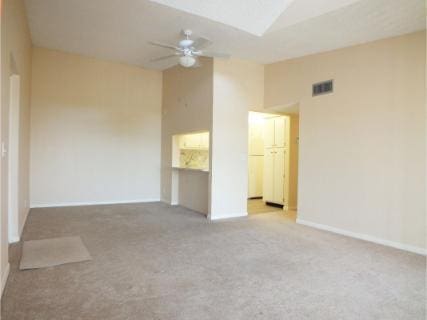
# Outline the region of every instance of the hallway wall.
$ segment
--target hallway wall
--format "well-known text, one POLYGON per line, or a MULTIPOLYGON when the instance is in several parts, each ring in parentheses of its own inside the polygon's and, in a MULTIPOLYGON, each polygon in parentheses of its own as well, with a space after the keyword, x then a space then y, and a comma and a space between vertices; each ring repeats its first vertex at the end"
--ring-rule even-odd
POLYGON ((266 66, 265 97, 265 107, 300 103, 300 152, 298 217, 299 222, 419 252, 425 252, 426 246, 426 173, 426 132, 425 85, 426 35, 425 31, 272 64, 266 66), (312 84, 334 78, 334 93, 312 97, 312 84))
MULTIPOLYGON (((30 101, 31 79, 31 61, 32 43, 27 21, 25 8, 23 0, 3 0, 1 15, 1 141, 4 142, 6 150, 8 150, 9 130, 9 77, 13 74, 19 74, 21 86, 20 103, 20 111, 19 120, 20 124, 19 141, 19 170, 18 174, 19 178, 19 200, 18 233, 22 232, 23 227, 29 210, 29 174, 30 122, 30 101)), ((1 242, 1 257, 0 270, 2 285, 2 289, 7 278, 8 266, 8 172, 9 166, 7 156, 0 158, 1 166, 1 228, 0 232, 1 242)))
POLYGON ((210 219, 216 219, 229 218, 247 215, 248 177, 248 111, 262 109, 264 94, 264 66, 259 64, 247 61, 234 59, 215 59, 214 64, 214 92, 212 124, 212 161, 211 206, 210 219))
POLYGON ((298 200, 298 173, 299 151, 299 115, 290 115, 290 136, 289 173, 289 209, 293 210, 297 210, 298 200))

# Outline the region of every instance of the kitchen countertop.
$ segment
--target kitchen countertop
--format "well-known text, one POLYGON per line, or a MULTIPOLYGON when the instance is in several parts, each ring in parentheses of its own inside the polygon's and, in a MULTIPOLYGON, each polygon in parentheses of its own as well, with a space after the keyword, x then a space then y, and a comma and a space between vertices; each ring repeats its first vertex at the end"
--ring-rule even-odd
POLYGON ((208 173, 209 171, 209 169, 201 169, 193 168, 177 167, 172 167, 172 169, 181 170, 187 171, 200 172, 208 173))

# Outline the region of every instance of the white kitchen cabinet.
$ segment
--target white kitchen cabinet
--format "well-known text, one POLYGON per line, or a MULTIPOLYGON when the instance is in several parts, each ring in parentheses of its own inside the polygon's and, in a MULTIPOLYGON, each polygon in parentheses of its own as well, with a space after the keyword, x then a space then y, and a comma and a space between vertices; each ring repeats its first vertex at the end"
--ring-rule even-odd
POLYGON ((202 149, 206 150, 209 149, 209 133, 205 132, 201 133, 198 133, 182 135, 180 138, 180 142, 179 143, 180 149, 202 149))
POLYGON ((209 149, 209 133, 202 133, 200 136, 200 147, 203 149, 209 149))
POLYGON ((288 129, 288 118, 283 116, 279 116, 277 117, 273 117, 266 119, 265 123, 264 134, 264 143, 266 148, 270 148, 287 147, 288 129))
POLYGON ((263 156, 258 156, 254 155, 248 157, 248 198, 255 198, 262 197, 263 195, 263 156))
POLYGON ((188 148, 198 148, 200 143, 199 142, 199 138, 198 134, 191 134, 186 136, 185 135, 184 145, 188 148))
POLYGON ((289 158, 288 154, 289 128, 289 118, 285 116, 268 117, 265 121, 264 130, 264 147, 265 145, 264 157, 263 197, 264 201, 283 205, 286 207, 287 203, 288 167, 289 158))
POLYGON ((249 120, 248 171, 248 194, 249 198, 258 197, 262 194, 263 201, 282 205, 287 208, 288 191, 289 152, 288 148, 289 144, 289 117, 280 115, 264 114, 261 121, 254 118, 249 120), (262 188, 257 182, 262 180, 262 188), (262 165, 262 170, 256 168, 262 165), (262 177, 258 174, 262 171, 262 177))
POLYGON ((284 205, 286 205, 286 169, 288 166, 286 165, 287 159, 287 149, 283 148, 268 148, 265 150, 264 161, 263 186, 263 202, 269 202, 284 205))
POLYGON ((268 118, 265 120, 264 129, 264 144, 265 148, 274 147, 275 143, 275 118, 268 118))
POLYGON ((273 202, 283 204, 285 203, 284 189, 285 181, 285 156, 286 150, 283 148, 276 148, 274 156, 274 166, 273 189, 273 202))
POLYGON ((267 149, 265 150, 264 159, 263 182, 263 201, 266 202, 274 202, 274 149, 270 148, 272 149, 267 149))
POLYGON ((179 138, 179 149, 185 149, 189 143, 188 140, 188 135, 181 135, 179 138))
POLYGON ((274 118, 274 133, 275 147, 285 147, 287 146, 286 141, 286 136, 287 118, 285 117, 276 117, 278 118, 274 118))

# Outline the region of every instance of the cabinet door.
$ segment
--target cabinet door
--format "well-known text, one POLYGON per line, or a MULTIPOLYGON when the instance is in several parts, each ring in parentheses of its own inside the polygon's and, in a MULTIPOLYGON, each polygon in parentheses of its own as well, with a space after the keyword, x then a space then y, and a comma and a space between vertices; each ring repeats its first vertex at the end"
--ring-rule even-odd
POLYGON ((278 148, 274 150, 274 176, 273 195, 274 203, 283 204, 284 202, 284 184, 285 178, 284 180, 285 172, 285 154, 286 150, 282 148, 278 148))
POLYGON ((274 126, 275 128, 274 118, 268 118, 265 120, 264 131, 264 144, 266 148, 269 148, 274 147, 275 143, 274 139, 275 131, 274 126))
POLYGON ((201 144, 201 134, 194 134, 190 135, 190 144, 191 148, 197 149, 200 148, 201 144))
POLYGON ((181 138, 181 144, 183 149, 186 149, 191 148, 192 139, 190 138, 193 136, 189 135, 183 135, 181 138))
POLYGON ((266 201, 270 202, 274 202, 274 162, 275 150, 273 149, 267 149, 265 150, 264 159, 264 170, 263 177, 264 175, 263 188, 263 200, 266 201))
POLYGON ((285 140, 286 134, 286 125, 287 125, 285 117, 276 117, 278 118, 274 118, 274 140, 275 147, 285 147, 286 145, 286 138, 285 140))
POLYGON ((203 133, 201 134, 201 138, 200 147, 203 149, 209 149, 209 133, 203 133))
POLYGON ((186 141, 185 137, 187 136, 182 135, 184 136, 179 136, 179 148, 181 149, 185 149, 186 145, 186 141))
POLYGON ((200 146, 200 135, 198 134, 187 134, 189 135, 185 135, 185 143, 184 141, 185 148, 192 149, 199 148, 200 146))

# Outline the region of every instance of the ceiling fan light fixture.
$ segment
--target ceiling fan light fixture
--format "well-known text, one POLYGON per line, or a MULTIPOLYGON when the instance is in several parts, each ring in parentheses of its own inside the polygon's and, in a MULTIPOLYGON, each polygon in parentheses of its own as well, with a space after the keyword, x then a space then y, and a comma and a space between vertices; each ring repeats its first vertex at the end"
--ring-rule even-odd
POLYGON ((185 38, 179 41, 177 45, 161 43, 157 42, 148 42, 152 45, 166 49, 173 50, 174 54, 159 57, 151 60, 151 62, 161 61, 170 59, 174 59, 173 66, 180 65, 186 68, 202 66, 199 62, 199 57, 220 58, 229 58, 228 54, 221 53, 209 51, 205 51, 204 49, 212 44, 212 42, 206 38, 200 37, 196 39, 189 39, 192 34, 192 30, 187 29, 182 32, 185 38), (179 57, 178 59, 175 57, 179 57))
POLYGON ((194 41, 190 39, 184 39, 179 42, 180 47, 188 48, 189 47, 193 45, 194 41))
POLYGON ((196 60, 194 57, 186 55, 185 55, 181 57, 180 56, 179 61, 181 66, 186 67, 191 67, 195 64, 196 60))

